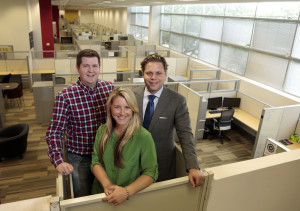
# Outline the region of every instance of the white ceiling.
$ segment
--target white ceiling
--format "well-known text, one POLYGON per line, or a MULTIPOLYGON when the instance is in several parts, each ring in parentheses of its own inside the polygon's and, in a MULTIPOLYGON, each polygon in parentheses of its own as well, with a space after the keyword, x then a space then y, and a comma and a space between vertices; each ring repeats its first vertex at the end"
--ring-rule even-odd
POLYGON ((245 2, 278 1, 285 1, 283 0, 52 0, 52 5, 57 5, 61 7, 59 8, 66 9, 97 9, 113 7, 118 7, 141 6, 146 6, 163 5, 186 4, 190 4, 213 3, 228 3, 241 2, 245 2))

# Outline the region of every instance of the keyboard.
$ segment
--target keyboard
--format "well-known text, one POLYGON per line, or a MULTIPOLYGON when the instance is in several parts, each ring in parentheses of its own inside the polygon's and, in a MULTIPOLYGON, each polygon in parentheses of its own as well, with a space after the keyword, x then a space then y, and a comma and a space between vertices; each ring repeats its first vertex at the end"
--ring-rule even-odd
POLYGON ((221 110, 210 110, 209 112, 210 114, 221 113, 223 111, 221 110))

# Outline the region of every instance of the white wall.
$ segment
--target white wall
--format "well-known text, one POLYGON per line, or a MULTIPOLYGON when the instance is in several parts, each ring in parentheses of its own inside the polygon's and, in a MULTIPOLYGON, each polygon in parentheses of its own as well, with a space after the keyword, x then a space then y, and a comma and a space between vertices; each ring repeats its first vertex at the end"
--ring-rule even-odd
POLYGON ((80 24, 87 23, 92 23, 96 22, 94 20, 94 11, 92 10, 81 10, 79 11, 80 17, 79 16, 80 20, 80 24))
POLYGON ((2 3, 0 9, 0 28, 1 26, 0 35, 0 45, 13 45, 14 51, 29 51, 29 27, 27 9, 27 5, 26 0, 14 0, 12 1, 6 1, 2 3))
POLYGON ((103 26, 117 30, 118 33, 127 34, 127 8, 106 8, 108 9, 100 10, 96 10, 95 13, 95 23, 99 24, 103 26))
POLYGON ((37 51, 41 51, 43 50, 42 45, 42 41, 40 17, 40 13, 39 2, 38 0, 30 0, 30 5, 31 23, 31 29, 33 32, 34 46, 34 50, 37 51))

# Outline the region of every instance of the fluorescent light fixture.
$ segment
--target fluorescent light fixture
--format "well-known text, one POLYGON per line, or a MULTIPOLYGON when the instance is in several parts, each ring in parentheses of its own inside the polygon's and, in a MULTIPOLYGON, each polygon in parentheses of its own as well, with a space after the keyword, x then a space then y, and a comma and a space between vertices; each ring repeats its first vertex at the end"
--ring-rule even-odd
POLYGON ((154 4, 164 4, 164 2, 151 2, 154 4))

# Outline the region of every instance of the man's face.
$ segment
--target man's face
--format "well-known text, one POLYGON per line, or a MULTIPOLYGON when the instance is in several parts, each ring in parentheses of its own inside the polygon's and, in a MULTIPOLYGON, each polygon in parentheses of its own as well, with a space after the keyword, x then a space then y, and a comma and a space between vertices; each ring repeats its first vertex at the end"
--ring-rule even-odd
POLYGON ((77 66, 76 66, 78 73, 79 73, 81 82, 87 86, 88 86, 93 89, 95 87, 100 71, 100 65, 99 65, 97 57, 82 57, 82 62, 79 67, 77 66))
POLYGON ((145 70, 143 74, 144 81, 147 88, 152 94, 154 94, 161 89, 167 77, 167 71, 165 71, 162 63, 160 62, 150 62, 145 66, 145 70))

